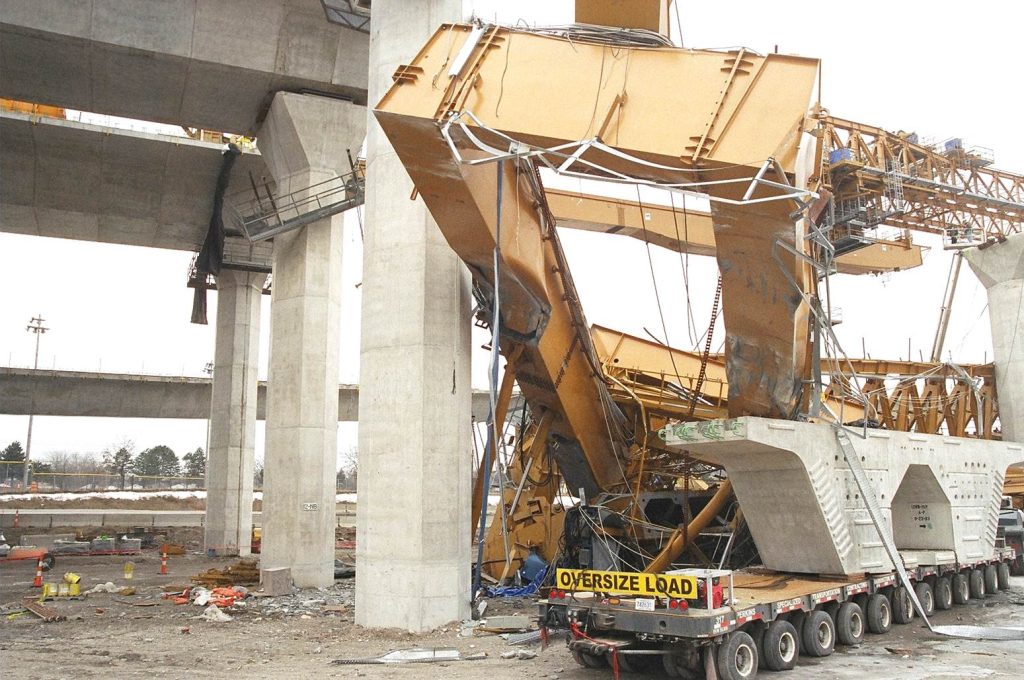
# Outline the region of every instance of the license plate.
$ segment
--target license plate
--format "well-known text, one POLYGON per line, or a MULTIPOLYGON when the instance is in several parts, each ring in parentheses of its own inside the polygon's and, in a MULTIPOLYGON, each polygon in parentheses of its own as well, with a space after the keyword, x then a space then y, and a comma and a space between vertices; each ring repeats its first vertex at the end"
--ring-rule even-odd
POLYGON ((655 611, 655 599, 639 598, 634 601, 635 610, 642 611, 655 611))

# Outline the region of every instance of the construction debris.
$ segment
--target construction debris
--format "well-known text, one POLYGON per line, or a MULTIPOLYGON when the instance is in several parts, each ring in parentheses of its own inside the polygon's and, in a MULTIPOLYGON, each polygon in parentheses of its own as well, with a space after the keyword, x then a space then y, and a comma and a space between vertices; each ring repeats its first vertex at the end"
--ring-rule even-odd
POLYGON ((118 593, 121 591, 121 587, 115 586, 113 582, 108 582, 106 583, 99 584, 88 590, 83 594, 87 595, 99 593, 118 593))
POLYGON ((46 622, 66 621, 66 616, 62 615, 59 611, 46 606, 38 602, 30 600, 26 600, 23 607, 46 622))
POLYGON ((399 650, 377 657, 354 659, 337 659, 330 661, 333 665, 385 664, 424 663, 447 662, 460 660, 460 652, 453 648, 433 648, 429 649, 415 648, 416 649, 399 650))
POLYGON ((500 655, 502 659, 508 659, 529 660, 537 657, 537 653, 526 649, 518 649, 504 652, 500 655))
POLYGON ((228 587, 236 585, 254 585, 260 582, 260 573, 256 560, 241 560, 225 569, 211 569, 196 575, 191 578, 193 582, 211 589, 219 587, 228 587))
POLYGON ((272 596, 288 595, 292 593, 292 581, 290 572, 290 568, 282 567, 283 568, 265 569, 261 570, 259 580, 262 592, 267 595, 272 596))
POLYGON ((530 616, 522 615, 508 615, 504 616, 491 616, 481 622, 480 629, 487 632, 499 633, 516 632, 526 631, 530 626, 531 622, 530 616))
POLYGON ((216 622, 229 622, 233 620, 233 617, 221 611, 217 605, 211 604, 206 608, 202 614, 193 618, 216 622))

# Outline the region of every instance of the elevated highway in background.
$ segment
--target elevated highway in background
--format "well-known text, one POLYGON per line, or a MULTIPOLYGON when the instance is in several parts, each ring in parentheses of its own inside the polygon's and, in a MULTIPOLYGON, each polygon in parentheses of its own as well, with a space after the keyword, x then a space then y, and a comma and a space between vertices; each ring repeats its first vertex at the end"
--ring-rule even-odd
POLYGON ((61 107, 138 119, 236 133, 254 133, 269 107, 273 94, 281 90, 341 98, 366 105, 369 34, 327 22, 320 0, 164 0, 160 2, 125 2, 121 0, 83 0, 76 2, 40 2, 36 0, 2 0, 0 8, 0 96, 61 107))
MULTIPOLYGON (((122 374, 0 367, 0 414, 13 415, 149 418, 190 419, 206 419, 210 417, 211 380, 207 378, 122 374)), ((358 385, 339 385, 339 422, 356 422, 358 413, 358 385)), ((472 408, 473 418, 480 423, 487 419, 490 398, 486 391, 474 390, 472 408)), ((257 419, 262 420, 266 418, 266 382, 260 381, 257 394, 257 419)))

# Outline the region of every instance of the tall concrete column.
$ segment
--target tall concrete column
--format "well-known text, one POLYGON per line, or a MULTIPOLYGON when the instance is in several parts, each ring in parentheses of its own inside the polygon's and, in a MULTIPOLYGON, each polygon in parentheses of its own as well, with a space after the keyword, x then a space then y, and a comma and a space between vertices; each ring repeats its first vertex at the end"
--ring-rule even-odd
POLYGON ((266 276, 224 269, 218 277, 216 334, 210 420, 209 447, 206 476, 207 500, 205 523, 205 549, 219 555, 250 555, 251 549, 254 449, 257 397, 257 375, 261 294, 266 276))
MULTIPOLYGON (((362 298, 357 539, 356 621, 359 625, 422 631, 469 615, 471 581, 469 528, 471 460, 470 377, 470 281, 466 269, 452 252, 421 200, 409 200, 414 186, 371 113, 367 130, 367 193, 362 298)), ((370 54, 369 99, 372 107, 392 83, 391 77, 398 65, 407 62, 441 23, 461 18, 461 0, 433 0, 413 3, 392 0, 374 2, 370 54)))
MULTIPOLYGON (((333 584, 340 325, 342 233, 342 215, 335 215, 275 238, 271 311, 271 331, 268 382, 261 560, 263 568, 290 567, 293 580, 298 587, 319 587, 333 584)), ((344 101, 314 96, 278 92, 258 136, 258 144, 282 196, 305 189, 349 171, 346 149, 357 155, 365 132, 365 109, 344 101)))
POLYGON ((987 289, 999 408, 1003 440, 1020 441, 1024 434, 1024 336, 1024 250, 1024 234, 1010 235, 1004 242, 993 244, 983 249, 971 248, 964 251, 964 255, 975 274, 987 289))

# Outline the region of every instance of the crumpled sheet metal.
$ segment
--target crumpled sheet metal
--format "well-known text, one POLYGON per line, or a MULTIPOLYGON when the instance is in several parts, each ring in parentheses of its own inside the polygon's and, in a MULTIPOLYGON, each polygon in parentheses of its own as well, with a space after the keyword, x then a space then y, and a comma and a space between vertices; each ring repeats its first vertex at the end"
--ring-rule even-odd
POLYGON ((722 303, 726 336, 726 369, 729 388, 729 413, 731 417, 746 415, 787 419, 792 417, 800 404, 802 383, 808 366, 808 310, 792 281, 802 282, 806 273, 794 255, 776 245, 776 240, 792 245, 797 241, 797 228, 788 215, 788 203, 763 204, 743 206, 711 202, 719 268, 722 276, 722 303))
POLYGON ((931 632, 951 637, 981 640, 1004 641, 1024 641, 1024 628, 989 627, 969 625, 946 625, 942 626, 931 626, 931 632))
POLYGON ((413 649, 399 650, 377 657, 353 659, 334 659, 331 663, 337 665, 395 664, 448 662, 461 660, 459 650, 452 648, 435 648, 429 649, 415 648, 413 649))

